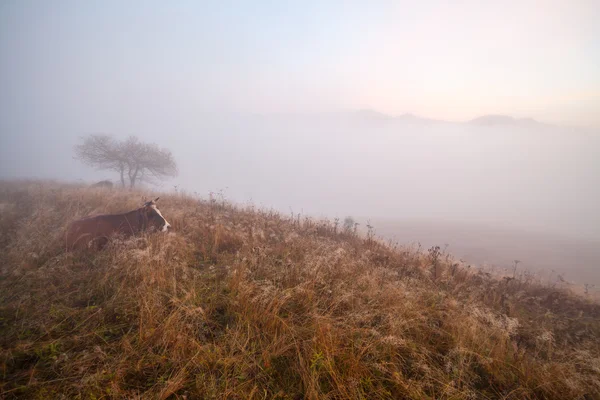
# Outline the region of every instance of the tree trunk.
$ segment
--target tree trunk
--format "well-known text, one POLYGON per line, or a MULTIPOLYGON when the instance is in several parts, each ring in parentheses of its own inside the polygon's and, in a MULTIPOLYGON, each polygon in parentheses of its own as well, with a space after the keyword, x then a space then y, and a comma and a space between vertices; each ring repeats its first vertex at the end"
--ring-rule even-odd
POLYGON ((124 170, 124 169, 125 168, 121 168, 120 173, 121 184, 124 189, 125 187, 124 170))
POLYGON ((130 175, 130 189, 133 189, 135 185, 139 171, 139 166, 136 166, 136 168, 132 176, 131 172, 130 175))

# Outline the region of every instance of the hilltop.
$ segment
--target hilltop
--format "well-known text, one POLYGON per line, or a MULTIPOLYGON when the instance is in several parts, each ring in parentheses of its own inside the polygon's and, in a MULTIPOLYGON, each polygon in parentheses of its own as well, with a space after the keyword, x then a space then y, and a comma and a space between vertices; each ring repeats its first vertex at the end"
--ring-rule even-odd
MULTIPOLYGON (((426 125, 437 124, 468 125, 481 127, 502 126, 512 126, 528 128, 541 127, 553 127, 552 125, 540 122, 532 118, 518 118, 507 115, 495 114, 483 115, 466 121, 456 122, 452 122, 441 119, 428 118, 408 113, 395 116, 368 109, 346 112, 348 116, 371 121, 382 121, 426 125)), ((344 115, 343 112, 337 115, 344 115)))
POLYGON ((257 119, 268 120, 281 120, 298 122, 305 121, 331 121, 336 122, 345 121, 392 124, 402 125, 406 124, 411 125, 457 125, 485 127, 498 126, 514 126, 528 128, 540 127, 551 128, 557 128, 557 126, 538 121, 532 118, 518 118, 508 115, 494 114, 482 115, 469 120, 459 121, 453 121, 442 119, 426 117, 410 113, 396 114, 389 114, 372 109, 366 108, 365 109, 312 113, 288 113, 256 114, 252 116, 257 119))
POLYGON ((588 399, 600 397, 600 306, 560 288, 544 286, 530 275, 498 280, 483 271, 458 263, 435 246, 428 250, 390 245, 343 230, 335 221, 316 220, 297 215, 286 216, 251 206, 241 207, 216 198, 206 200, 181 193, 160 193, 161 210, 175 230, 169 234, 149 234, 127 240, 114 238, 103 252, 64 252, 64 232, 69 221, 92 213, 121 212, 137 208, 147 193, 100 189, 49 182, 0 182, 0 336, 2 371, 0 390, 3 398, 167 398, 399 399, 588 399))
POLYGON ((515 118, 510 116, 504 115, 487 115, 478 117, 468 122, 469 124, 483 126, 493 126, 502 125, 526 127, 544 126, 545 125, 531 118, 515 118))

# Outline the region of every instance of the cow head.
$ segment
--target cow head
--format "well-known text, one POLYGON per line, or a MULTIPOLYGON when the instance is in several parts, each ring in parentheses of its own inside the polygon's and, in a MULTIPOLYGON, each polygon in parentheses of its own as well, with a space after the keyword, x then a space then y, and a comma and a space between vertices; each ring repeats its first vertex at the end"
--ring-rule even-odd
POLYGON ((148 226, 154 228, 163 232, 168 232, 168 230, 171 226, 163 216, 155 203, 159 200, 159 196, 155 199, 150 201, 146 201, 142 209, 146 216, 148 222, 148 226))

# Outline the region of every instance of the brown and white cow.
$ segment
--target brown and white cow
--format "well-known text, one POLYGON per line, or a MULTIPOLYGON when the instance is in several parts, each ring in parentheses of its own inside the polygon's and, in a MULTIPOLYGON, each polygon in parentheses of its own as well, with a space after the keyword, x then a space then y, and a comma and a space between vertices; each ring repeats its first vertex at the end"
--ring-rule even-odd
POLYGON ((88 217, 75 221, 69 225, 66 235, 66 242, 67 250, 78 249, 88 247, 93 247, 100 250, 107 242, 110 235, 119 234, 127 237, 135 235, 141 232, 156 230, 167 232, 171 226, 163 216, 155 204, 159 198, 145 203, 142 207, 124 214, 102 215, 88 217))

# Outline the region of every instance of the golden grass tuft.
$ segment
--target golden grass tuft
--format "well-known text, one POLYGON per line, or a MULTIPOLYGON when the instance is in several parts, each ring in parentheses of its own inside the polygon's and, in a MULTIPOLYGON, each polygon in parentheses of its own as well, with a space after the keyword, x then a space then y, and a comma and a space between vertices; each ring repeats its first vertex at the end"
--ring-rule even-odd
POLYGON ((336 229, 334 222, 285 217, 273 212, 240 207, 179 194, 161 194, 161 210, 175 229, 171 235, 149 234, 125 240, 115 237, 102 252, 64 252, 64 233, 68 222, 91 213, 128 211, 139 206, 143 193, 86 188, 50 182, 1 182, 0 189, 0 331, 1 392, 3 398, 158 399, 210 398, 279 399, 585 399, 600 398, 600 306, 579 296, 528 281, 495 279, 486 273, 458 265, 438 248, 425 252, 410 248, 395 248, 336 229))

